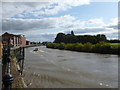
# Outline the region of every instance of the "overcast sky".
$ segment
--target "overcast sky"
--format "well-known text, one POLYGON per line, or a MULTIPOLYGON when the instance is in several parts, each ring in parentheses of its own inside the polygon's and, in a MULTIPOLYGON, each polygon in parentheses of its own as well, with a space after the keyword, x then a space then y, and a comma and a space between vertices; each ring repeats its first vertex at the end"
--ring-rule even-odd
POLYGON ((28 40, 33 41, 54 41, 54 39, 57 33, 61 32, 66 33, 70 33, 72 29, 76 35, 82 35, 86 34, 89 35, 104 34, 106 35, 108 39, 117 39, 118 37, 118 2, 97 2, 89 0, 54 0, 50 2, 46 1, 36 2, 11 2, 5 1, 7 2, 2 2, 2 6, 1 4, 0 7, 2 7, 2 12, 0 12, 2 16, 0 19, 2 18, 2 24, 0 27, 2 27, 2 33, 6 32, 17 34, 24 34, 27 38, 28 40))

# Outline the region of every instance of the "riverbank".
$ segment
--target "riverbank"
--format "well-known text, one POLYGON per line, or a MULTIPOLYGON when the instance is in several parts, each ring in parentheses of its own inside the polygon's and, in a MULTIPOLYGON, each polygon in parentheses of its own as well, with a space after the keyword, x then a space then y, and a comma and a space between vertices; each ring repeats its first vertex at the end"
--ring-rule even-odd
POLYGON ((88 43, 83 44, 81 43, 67 43, 69 44, 61 43, 49 43, 45 46, 48 48, 57 49, 63 50, 67 50, 81 52, 98 53, 107 54, 113 54, 120 55, 120 51, 119 53, 120 48, 120 44, 116 45, 113 45, 109 43, 103 42, 98 43, 96 44, 92 44, 88 42, 88 43))
POLYGON ((11 60, 11 74, 13 75, 14 79, 14 80, 12 84, 12 88, 26 88, 27 87, 25 83, 24 84, 24 80, 22 76, 19 72, 18 69, 19 71, 18 66, 18 65, 16 61, 17 61, 15 57, 11 60))
MULTIPOLYGON (((2 75, 3 77, 6 73, 10 73, 13 77, 13 81, 11 87, 12 88, 27 88, 27 86, 24 81, 22 71, 20 70, 23 70, 23 66, 24 62, 23 63, 23 58, 19 58, 23 56, 24 56, 24 49, 25 48, 29 47, 34 47, 32 46, 26 46, 25 45, 23 49, 23 47, 19 48, 21 47, 14 47, 10 49, 12 50, 7 52, 10 52, 11 56, 10 57, 10 62, 9 66, 10 64, 9 69, 10 72, 8 72, 8 62, 7 64, 5 59, 6 59, 4 56, 3 60, 4 62, 2 63, 4 63, 2 67, 2 75), (22 60, 22 62, 18 62, 18 60, 22 60)), ((4 86, 3 87, 4 89, 4 86)))

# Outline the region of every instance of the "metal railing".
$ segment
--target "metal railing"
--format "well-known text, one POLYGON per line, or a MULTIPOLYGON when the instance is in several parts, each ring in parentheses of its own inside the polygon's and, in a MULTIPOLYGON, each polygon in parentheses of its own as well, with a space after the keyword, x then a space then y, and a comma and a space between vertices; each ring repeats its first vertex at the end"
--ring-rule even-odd
POLYGON ((3 48, 3 52, 2 63, 2 77, 3 75, 2 80, 2 89, 5 90, 11 90, 13 81, 14 79, 11 72, 11 60, 14 58, 12 57, 16 57, 17 63, 19 64, 20 70, 19 71, 22 76, 24 64, 24 60, 25 52, 24 47, 13 48, 7 47, 8 48, 3 48))
POLYGON ((19 71, 21 74, 22 76, 24 65, 24 64, 25 51, 24 47, 18 47, 16 48, 12 48, 11 50, 13 55, 15 55, 17 61, 17 65, 18 64, 20 68, 19 71))

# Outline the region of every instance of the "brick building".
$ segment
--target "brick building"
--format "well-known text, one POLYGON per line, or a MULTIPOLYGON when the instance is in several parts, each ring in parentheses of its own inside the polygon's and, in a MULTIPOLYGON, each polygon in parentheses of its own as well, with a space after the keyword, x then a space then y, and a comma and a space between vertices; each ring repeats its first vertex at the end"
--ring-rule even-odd
POLYGON ((19 47, 20 46, 25 46, 26 44, 26 39, 25 35, 18 35, 20 39, 19 47))
POLYGON ((8 45, 12 47, 21 46, 25 46, 26 44, 26 37, 23 35, 18 35, 10 34, 6 32, 2 35, 2 42, 4 46, 7 45, 8 45))

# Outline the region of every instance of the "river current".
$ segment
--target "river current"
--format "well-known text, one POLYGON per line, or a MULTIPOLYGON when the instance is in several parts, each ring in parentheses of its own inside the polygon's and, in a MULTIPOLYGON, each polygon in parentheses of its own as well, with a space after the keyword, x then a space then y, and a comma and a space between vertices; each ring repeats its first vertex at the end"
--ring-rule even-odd
POLYGON ((42 51, 38 52, 34 52, 33 50, 37 47, 34 47, 26 48, 25 62, 24 73, 24 78, 25 82, 29 88, 117 88, 118 86, 118 55, 102 54, 89 53, 77 52, 63 50, 53 49, 49 49, 44 46, 40 46, 36 48, 38 48, 42 51))

